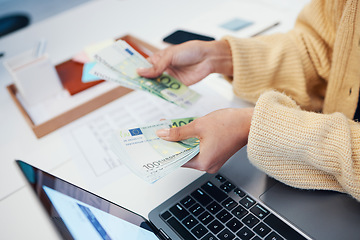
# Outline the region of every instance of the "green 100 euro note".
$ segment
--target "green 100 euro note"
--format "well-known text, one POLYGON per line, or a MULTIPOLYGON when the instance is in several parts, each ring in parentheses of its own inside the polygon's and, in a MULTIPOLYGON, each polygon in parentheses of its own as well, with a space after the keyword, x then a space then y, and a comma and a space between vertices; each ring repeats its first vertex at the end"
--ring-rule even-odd
POLYGON ((133 89, 140 89, 152 93, 152 94, 184 108, 190 107, 201 98, 199 94, 186 86, 176 79, 169 75, 163 74, 155 79, 150 79, 139 76, 135 70, 141 67, 146 68, 151 67, 151 64, 141 55, 123 40, 118 40, 114 44, 99 51, 95 56, 97 63, 90 73, 103 79, 116 82, 126 87, 129 87, 133 89))
POLYGON ((182 118, 184 119, 166 120, 157 122, 134 128, 118 130, 114 135, 110 143, 112 149, 116 156, 134 173, 148 182, 152 183, 163 177, 178 168, 198 154, 199 150, 199 140, 196 138, 192 138, 177 142, 172 142, 163 140, 156 135, 156 130, 167 128, 181 126, 191 122, 195 118, 182 118))

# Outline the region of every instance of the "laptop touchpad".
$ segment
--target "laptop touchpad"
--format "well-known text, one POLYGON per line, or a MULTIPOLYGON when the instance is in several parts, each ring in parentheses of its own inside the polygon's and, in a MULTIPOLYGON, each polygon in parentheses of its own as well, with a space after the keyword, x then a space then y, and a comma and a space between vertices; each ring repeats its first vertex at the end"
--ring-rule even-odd
POLYGON ((328 191, 320 191, 300 190, 278 183, 266 192, 261 195, 260 199, 279 214, 293 223, 300 229, 307 233, 311 237, 317 239, 352 239, 356 236, 360 236, 360 203, 347 195, 328 191))

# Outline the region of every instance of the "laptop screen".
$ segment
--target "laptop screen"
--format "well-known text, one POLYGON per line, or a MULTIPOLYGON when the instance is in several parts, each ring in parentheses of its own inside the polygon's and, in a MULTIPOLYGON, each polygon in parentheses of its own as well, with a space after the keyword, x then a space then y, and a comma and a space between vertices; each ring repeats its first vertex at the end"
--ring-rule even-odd
POLYGON ((65 181, 40 170, 22 161, 17 161, 19 166, 55 225, 64 239, 150 239, 158 239, 154 233, 156 230, 152 227, 151 223, 141 216, 113 203, 65 181))

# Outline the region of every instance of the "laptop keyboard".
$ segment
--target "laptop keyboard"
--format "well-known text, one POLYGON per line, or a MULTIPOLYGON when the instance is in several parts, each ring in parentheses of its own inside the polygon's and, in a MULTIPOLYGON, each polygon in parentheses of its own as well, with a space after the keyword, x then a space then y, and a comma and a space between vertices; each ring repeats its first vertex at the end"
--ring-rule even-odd
POLYGON ((193 240, 197 239, 206 240, 240 240, 256 240, 260 239, 271 240, 294 239, 306 239, 282 220, 272 213, 266 208, 252 198, 242 190, 231 183, 221 175, 217 175, 201 187, 196 190, 161 214, 161 218, 185 240, 193 240))

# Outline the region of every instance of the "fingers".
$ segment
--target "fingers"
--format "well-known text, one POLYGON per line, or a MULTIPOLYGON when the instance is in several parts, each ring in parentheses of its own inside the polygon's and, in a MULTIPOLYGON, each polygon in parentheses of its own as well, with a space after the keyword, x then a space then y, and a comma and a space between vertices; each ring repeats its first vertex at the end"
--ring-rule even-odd
POLYGON ((204 160, 202 155, 201 152, 200 153, 190 160, 184 164, 183 163, 182 167, 194 169, 201 171, 205 171, 208 173, 213 174, 219 171, 223 164, 222 162, 214 162, 213 165, 209 165, 212 163, 209 160, 209 159, 204 160))
POLYGON ((197 168, 198 164, 197 165, 200 152, 198 155, 197 155, 193 158, 181 166, 186 168, 199 169, 197 168))
POLYGON ((147 78, 155 78, 159 76, 160 74, 161 76, 162 71, 159 72, 158 69, 157 70, 154 66, 150 68, 139 68, 137 69, 137 73, 141 76, 147 78))
POLYGON ((193 122, 190 123, 184 126, 174 128, 162 129, 157 131, 156 134, 161 138, 168 141, 178 141, 186 139, 193 137, 197 137, 197 135, 195 125, 193 122))
POLYGON ((141 76, 148 78, 155 78, 161 75, 169 66, 171 62, 171 55, 167 53, 169 51, 164 50, 159 52, 148 58, 148 60, 153 66, 149 68, 139 68, 137 69, 137 73, 141 76))

